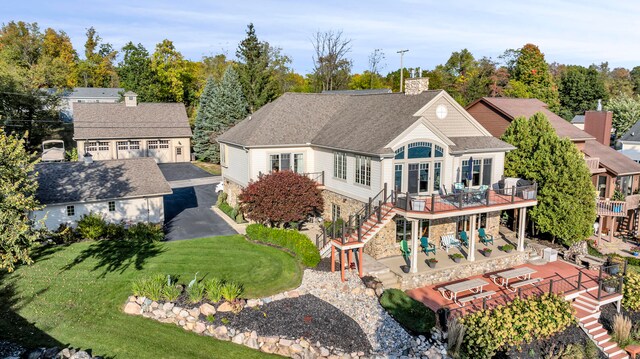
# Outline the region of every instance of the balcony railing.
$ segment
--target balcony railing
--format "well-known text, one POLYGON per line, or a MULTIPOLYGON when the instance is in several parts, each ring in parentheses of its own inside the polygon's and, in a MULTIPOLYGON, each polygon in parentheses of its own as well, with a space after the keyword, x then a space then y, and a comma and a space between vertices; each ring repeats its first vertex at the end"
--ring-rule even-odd
POLYGON ((599 158, 595 157, 585 157, 584 159, 587 166, 588 167, 591 174, 603 172, 605 170, 599 167, 599 158))
POLYGON ((489 189, 485 190, 473 189, 468 189, 462 190, 457 193, 444 195, 434 194, 430 196, 421 195, 406 193, 398 193, 395 197, 395 206, 406 211, 423 212, 434 214, 444 212, 453 211, 482 206, 489 206, 506 205, 526 201, 536 200, 537 196, 537 184, 500 189, 489 189))
POLYGON ((302 173, 301 175, 305 176, 309 178, 314 181, 320 185, 324 185, 324 171, 319 171, 321 172, 316 172, 302 173))
POLYGON ((596 202, 597 214, 603 216, 626 217, 627 213, 627 205, 626 201, 612 201, 608 199, 597 199, 596 202))

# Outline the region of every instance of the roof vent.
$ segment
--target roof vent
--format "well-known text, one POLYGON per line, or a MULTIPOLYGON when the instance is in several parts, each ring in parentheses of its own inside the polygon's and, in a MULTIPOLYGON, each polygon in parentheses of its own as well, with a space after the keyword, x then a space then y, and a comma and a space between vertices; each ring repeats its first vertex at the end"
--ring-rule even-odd
POLYGON ((122 96, 124 96, 124 100, 126 108, 127 107, 136 107, 137 105, 137 94, 132 91, 128 91, 122 96))
POLYGON ((85 165, 89 165, 89 164, 93 163, 93 159, 92 156, 88 151, 83 157, 83 161, 85 165))

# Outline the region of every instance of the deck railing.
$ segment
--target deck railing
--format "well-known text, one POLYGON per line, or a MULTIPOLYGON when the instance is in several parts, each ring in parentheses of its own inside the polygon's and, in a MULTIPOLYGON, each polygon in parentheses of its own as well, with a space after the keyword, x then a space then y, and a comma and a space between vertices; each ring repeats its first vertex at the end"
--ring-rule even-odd
POLYGON ((319 171, 321 172, 314 172, 302 173, 301 175, 305 176, 309 178, 314 181, 320 185, 324 185, 324 171, 319 171))
POLYGON ((398 193, 395 199, 395 206, 408 211, 412 211, 432 213, 460 210, 473 207, 502 205, 529 200, 535 200, 537 197, 537 183, 531 185, 521 186, 500 189, 472 190, 463 190, 456 193, 443 195, 439 194, 434 194, 427 196, 408 193, 398 193))
POLYGON ((614 201, 607 199, 597 199, 596 202, 597 214, 600 215, 607 216, 626 217, 627 213, 627 206, 626 201, 614 201))

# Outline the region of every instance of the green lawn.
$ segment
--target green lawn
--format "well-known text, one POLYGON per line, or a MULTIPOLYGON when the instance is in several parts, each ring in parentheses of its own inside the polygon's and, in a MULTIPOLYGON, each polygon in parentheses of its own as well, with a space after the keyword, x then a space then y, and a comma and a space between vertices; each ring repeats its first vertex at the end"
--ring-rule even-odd
POLYGON ((200 168, 213 175, 220 175, 221 173, 221 168, 219 164, 215 164, 207 162, 197 161, 192 161, 191 163, 200 168))
POLYGON ((121 310, 130 292, 132 279, 155 273, 178 275, 182 283, 189 282, 197 270, 199 278, 215 276, 236 281, 245 285, 245 297, 265 296, 298 286, 301 280, 302 269, 291 255, 273 248, 250 243, 241 236, 226 236, 165 243, 154 245, 123 246, 122 242, 108 241, 79 243, 66 247, 54 247, 34 253, 35 265, 19 267, 13 274, 0 273, 0 337, 20 343, 29 347, 63 345, 92 349, 94 354, 122 358, 261 358, 268 355, 244 347, 187 332, 177 326, 156 322, 150 319, 126 315, 121 310))

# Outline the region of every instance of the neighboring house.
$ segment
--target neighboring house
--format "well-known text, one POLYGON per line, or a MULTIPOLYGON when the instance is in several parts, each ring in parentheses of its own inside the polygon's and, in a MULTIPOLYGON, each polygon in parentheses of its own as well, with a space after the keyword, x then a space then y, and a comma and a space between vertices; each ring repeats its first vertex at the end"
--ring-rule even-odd
MULTIPOLYGON (((362 249, 375 258, 399 255, 399 241, 410 238, 414 253, 420 252, 417 244, 421 237, 429 237, 432 243, 439 243, 442 236, 465 230, 470 234, 471 242, 475 243, 477 228, 484 227, 488 233, 498 236, 500 210, 518 208, 525 219, 526 208, 535 205, 535 186, 501 188, 505 153, 515 148, 492 136, 449 95, 443 90, 427 91, 427 78, 407 79, 407 93, 359 94, 318 94, 286 93, 272 103, 267 104, 219 137, 223 178, 230 203, 235 206, 240 191, 251 181, 257 180, 260 174, 276 170, 290 170, 304 174, 320 182, 324 199, 324 220, 340 218, 353 223, 354 215, 373 212, 384 206, 386 215, 380 225, 374 227, 363 224, 359 233, 365 233, 359 242, 344 246, 335 240, 329 244, 340 250, 362 249), (454 189, 454 184, 468 180, 468 187, 454 189)), ((467 256, 470 261, 476 260, 473 244, 467 256)), ((417 261, 412 261, 411 271, 417 271, 417 261)), ((524 250, 524 242, 518 242, 518 250, 524 250)))
POLYGON ((101 215, 107 222, 122 222, 130 223, 141 222, 164 223, 163 196, 173 192, 154 160, 147 158, 118 160, 92 162, 75 162, 43 163, 36 165, 38 187, 36 198, 46 207, 31 214, 35 220, 44 220, 44 225, 51 230, 56 230, 62 223, 74 226, 81 217, 92 212, 101 215))
POLYGON ((581 130, 584 130, 585 116, 583 115, 577 115, 571 120, 571 124, 573 124, 573 125, 581 130))
MULTIPOLYGON (((72 121, 73 117, 73 109, 75 103, 116 103, 120 101, 124 88, 102 88, 80 87, 76 87, 70 90, 64 90, 60 93, 61 99, 60 108, 61 116, 64 121, 72 121)), ((58 89, 45 89, 50 93, 56 93, 58 89)))
POLYGON ((628 196, 638 191, 640 176, 640 165, 621 154, 609 146, 612 121, 612 113, 607 111, 586 111, 584 118, 584 131, 571 124, 567 121, 550 111, 545 103, 536 99, 494 98, 486 97, 478 100, 467 106, 467 111, 493 135, 500 138, 513 119, 520 116, 530 117, 538 112, 544 113, 547 117, 559 136, 569 138, 585 156, 585 161, 592 175, 592 181, 597 191, 599 199, 597 205, 599 215, 610 217, 623 217, 617 228, 614 218, 606 218, 599 227, 601 231, 612 233, 609 228, 630 229, 637 227, 637 221, 631 208, 616 212, 612 214, 610 200, 614 195, 615 189, 628 196))
POLYGON ((94 160, 102 160, 123 159, 141 157, 153 157, 158 163, 177 162, 189 162, 191 157, 190 148, 192 134, 185 108, 182 103, 137 103, 137 95, 132 92, 127 92, 123 103, 75 103, 74 108, 74 139, 77 143, 79 159, 86 153, 90 153, 94 160))
POLYGON ((619 151, 621 153, 637 163, 640 163, 640 121, 632 126, 629 130, 620 137, 617 142, 619 143, 621 147, 619 151))

